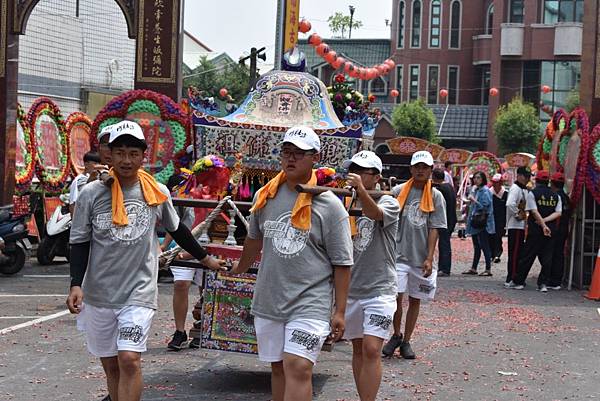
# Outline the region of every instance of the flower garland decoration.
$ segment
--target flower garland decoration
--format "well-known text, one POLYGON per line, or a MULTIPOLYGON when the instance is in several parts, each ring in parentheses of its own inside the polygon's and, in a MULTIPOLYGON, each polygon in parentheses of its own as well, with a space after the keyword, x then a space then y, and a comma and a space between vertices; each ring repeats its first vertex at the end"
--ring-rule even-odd
POLYGON ((167 96, 148 90, 134 90, 126 92, 110 101, 99 113, 92 126, 92 148, 97 149, 97 135, 103 127, 128 119, 136 122, 142 126, 149 146, 148 155, 149 163, 144 167, 159 182, 166 183, 170 176, 179 172, 181 167, 176 163, 177 157, 191 144, 190 123, 189 116, 182 107, 167 96))
POLYGON ((70 146, 70 154, 71 168, 74 175, 82 174, 84 170, 83 163, 83 156, 90 148, 90 143, 91 129, 93 122, 84 112, 74 112, 67 117, 66 124, 66 130, 69 136, 70 146), (86 133, 87 146, 81 150, 81 145, 86 141, 80 141, 81 137, 79 134, 83 132, 82 131, 86 133))
POLYGON ((336 74, 333 85, 327 88, 332 105, 337 116, 344 125, 349 126, 359 124, 363 125, 363 131, 369 131, 376 128, 381 118, 381 111, 377 108, 371 108, 371 104, 376 100, 375 96, 369 95, 366 102, 362 93, 355 90, 350 82, 348 82, 343 74, 336 74))
POLYGON ((52 194, 56 194, 62 191, 71 172, 70 165, 69 137, 61 111, 55 103, 49 98, 42 97, 35 100, 31 106, 27 117, 29 125, 34 134, 37 146, 36 165, 36 174, 40 180, 43 190, 52 194), (50 129, 51 126, 57 130, 52 138, 47 136, 52 133, 50 129), (48 164, 50 162, 58 164, 52 168, 48 164))
POLYGON ((337 178, 336 170, 332 168, 328 167, 321 167, 316 170, 317 182, 317 186, 324 186, 333 188, 337 187, 337 178))
POLYGON ((32 132, 28 123, 26 115, 20 103, 17 103, 17 124, 18 136, 22 136, 25 146, 24 148, 19 146, 19 142, 17 139, 17 146, 16 151, 17 157, 22 157, 23 164, 17 163, 15 169, 15 189, 18 194, 22 194, 28 191, 35 172, 36 158, 36 152, 35 137, 32 132))
MULTIPOLYGON (((570 196, 571 204, 575 206, 580 197, 583 190, 583 185, 586 179, 586 172, 589 161, 588 158, 588 149, 590 149, 590 132, 589 119, 584 109, 578 107, 572 111, 569 117, 571 121, 575 121, 575 130, 579 131, 581 141, 577 158, 577 165, 573 185, 570 196)), ((564 151, 568 154, 572 151, 567 144, 564 151)))
POLYGON ((590 192, 597 203, 600 203, 600 124, 597 124, 594 128, 587 144, 586 159, 587 157, 587 168, 582 172, 585 172, 586 187, 590 192))
POLYGON ((561 120, 565 122, 565 128, 568 128, 568 119, 569 117, 563 109, 558 109, 553 115, 546 127, 543 135, 540 141, 536 155, 536 161, 538 170, 549 170, 550 154, 552 150, 552 143, 555 132, 560 135, 561 127, 561 120))
POLYGON ((193 193, 196 188, 200 185, 210 188, 210 193, 221 195, 226 194, 229 188, 230 172, 226 166, 225 162, 221 157, 214 155, 207 155, 197 160, 194 164, 191 169, 182 168, 180 172, 186 180, 177 187, 178 193, 188 194, 193 193))

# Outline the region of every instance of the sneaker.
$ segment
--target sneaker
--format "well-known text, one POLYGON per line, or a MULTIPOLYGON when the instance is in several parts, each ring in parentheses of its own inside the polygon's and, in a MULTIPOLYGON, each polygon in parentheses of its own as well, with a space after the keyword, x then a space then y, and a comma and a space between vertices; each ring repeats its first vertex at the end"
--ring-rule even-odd
POLYGON ((511 280, 510 282, 506 282, 503 284, 504 288, 514 288, 515 285, 513 281, 511 280))
POLYGON ((523 290, 525 287, 525 285, 514 285, 514 283, 512 287, 509 287, 516 290, 523 290))
POLYGON ((172 339, 168 344, 168 348, 172 350, 177 351, 181 350, 187 343, 188 339, 187 335, 185 331, 175 331, 175 332, 172 339))
POLYGON ((389 357, 393 355, 396 349, 397 348, 401 346, 402 342, 402 333, 399 334, 401 335, 393 335, 390 339, 384 346, 382 350, 382 352, 384 355, 389 357))
POLYGON ((194 338, 190 341, 189 346, 189 348, 194 349, 199 349, 200 347, 200 338, 194 338))
POLYGON ((414 352, 411 347, 409 342, 404 342, 404 340, 400 346, 400 352, 401 356, 405 359, 415 359, 416 357, 415 353, 414 352))
POLYGON ((449 273, 442 271, 438 271, 437 276, 438 277, 446 277, 450 276, 450 273, 449 273))
POLYGON ((495 263, 500 263, 501 261, 500 257, 498 256, 499 257, 495 257, 493 261, 495 263))
POLYGON ((548 291, 548 289, 546 285, 543 284, 538 287, 538 290, 543 293, 547 293, 548 291))
POLYGON ((561 285, 556 285, 558 286, 547 286, 547 288, 551 290, 555 290, 557 291, 562 289, 561 285))

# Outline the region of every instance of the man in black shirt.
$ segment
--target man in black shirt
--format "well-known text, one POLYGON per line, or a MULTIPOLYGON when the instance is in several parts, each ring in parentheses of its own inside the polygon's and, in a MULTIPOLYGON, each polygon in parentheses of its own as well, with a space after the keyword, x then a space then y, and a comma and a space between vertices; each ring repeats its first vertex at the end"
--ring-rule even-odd
POLYGON ((492 186, 491 190, 493 195, 493 201, 494 219, 496 231, 491 237, 492 255, 495 263, 499 263, 503 250, 502 240, 505 233, 506 221, 506 203, 508 196, 508 191, 506 191, 503 185, 502 174, 495 174, 492 178, 492 186))
POLYGON ((434 169, 432 173, 432 178, 433 186, 441 192, 446 203, 446 209, 447 229, 438 229, 439 235, 439 259, 438 268, 439 266, 438 276, 450 276, 452 255, 451 246, 451 236, 457 222, 456 211, 456 196, 453 187, 449 184, 444 182, 445 176, 444 170, 440 169, 434 169))
POLYGON ((551 176, 551 188, 561 199, 562 212, 559 220, 557 233, 555 234, 553 252, 551 273, 548 281, 547 288, 555 290, 560 290, 564 271, 565 259, 565 244, 568 236, 571 213, 570 200, 564 189, 564 183, 565 179, 563 173, 557 172, 551 176))

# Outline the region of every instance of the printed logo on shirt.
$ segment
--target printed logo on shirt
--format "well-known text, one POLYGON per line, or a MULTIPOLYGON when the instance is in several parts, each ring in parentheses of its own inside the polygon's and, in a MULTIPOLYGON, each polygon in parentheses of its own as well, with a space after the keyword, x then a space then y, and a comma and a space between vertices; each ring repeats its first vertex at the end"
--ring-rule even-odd
POLYGON ((391 316, 387 316, 374 314, 369 315, 369 323, 367 323, 371 326, 379 327, 385 330, 388 330, 393 321, 391 316))
POLYGON ((121 340, 130 341, 136 344, 140 342, 143 336, 143 330, 142 326, 136 325, 133 327, 121 327, 119 330, 119 339, 121 340))
POLYGON ((296 256, 305 248, 309 235, 309 231, 300 230, 292 226, 291 221, 291 212, 287 212, 278 217, 276 221, 269 220, 264 223, 264 238, 271 238, 274 250, 282 258, 292 258, 296 256))
POLYGON ((420 200, 415 198, 407 207, 407 211, 406 215, 408 220, 410 224, 416 227, 420 227, 424 226, 427 222, 427 214, 422 212, 420 208, 420 200))
POLYGON ((125 209, 128 219, 128 225, 124 226, 115 226, 112 221, 112 212, 98 214, 94 223, 96 229, 103 230, 110 230, 112 239, 126 244, 132 244, 139 241, 149 230, 150 226, 151 209, 145 202, 135 199, 130 199, 125 201, 125 209))
POLYGON ((297 329, 295 328, 289 341, 303 346, 309 351, 313 351, 318 345, 320 341, 320 336, 297 329))
POLYGON ((428 294, 432 292, 435 288, 433 285, 424 284, 420 284, 419 287, 419 292, 425 293, 428 294))
POLYGON ((354 249, 358 252, 362 252, 367 249, 371 242, 373 237, 375 226, 375 221, 366 217, 359 217, 356 222, 357 228, 357 234, 353 241, 354 249))

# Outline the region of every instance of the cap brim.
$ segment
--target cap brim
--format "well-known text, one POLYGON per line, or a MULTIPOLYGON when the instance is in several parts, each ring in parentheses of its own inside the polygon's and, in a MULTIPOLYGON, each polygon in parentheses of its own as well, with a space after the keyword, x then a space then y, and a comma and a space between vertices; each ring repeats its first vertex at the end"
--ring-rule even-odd
POLYGON ((100 141, 104 136, 109 135, 110 137, 110 132, 103 132, 102 134, 102 132, 97 135, 97 140, 100 141))
POLYGON ((291 140, 285 140, 287 141, 282 141, 277 145, 281 146, 286 143, 292 144, 302 150, 309 151, 307 150, 312 150, 319 151, 319 150, 314 148, 311 146, 299 141, 291 140))
POLYGON ((370 165, 368 164, 362 164, 366 162, 364 161, 358 161, 350 159, 343 162, 342 167, 346 169, 348 169, 349 168, 351 164, 355 164, 363 168, 370 169, 374 169, 381 173, 381 169, 379 167, 370 165))
POLYGON ((414 163, 411 163, 411 166, 413 166, 417 164, 421 163, 425 164, 430 167, 433 167, 434 163, 433 162, 429 163, 424 161, 418 161, 414 163))

